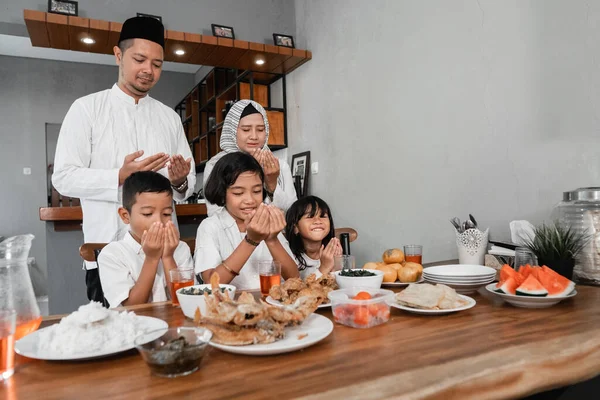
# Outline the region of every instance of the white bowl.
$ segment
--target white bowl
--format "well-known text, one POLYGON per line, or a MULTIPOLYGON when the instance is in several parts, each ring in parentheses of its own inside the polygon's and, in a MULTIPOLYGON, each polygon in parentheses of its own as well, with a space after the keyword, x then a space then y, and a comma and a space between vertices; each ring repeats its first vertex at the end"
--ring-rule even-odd
MULTIPOLYGON (((190 295, 182 294, 181 291, 185 289, 196 288, 200 289, 211 288, 211 284, 204 284, 200 285, 196 285, 178 289, 176 292, 177 299, 184 314, 187 318, 194 319, 196 310, 199 307, 202 315, 206 315, 207 311, 204 295, 190 295)), ((226 289, 229 293, 229 297, 233 299, 236 291, 236 286, 225 284, 220 284, 219 286, 226 289)))
MULTIPOLYGON (((355 287, 362 287, 379 289, 383 281, 384 274, 383 271, 376 270, 370 269, 365 270, 376 274, 374 276, 352 277, 345 276, 341 276, 340 273, 342 271, 335 271, 334 273, 336 281, 340 289, 343 289, 355 287)), ((365 269, 353 269, 362 271, 365 269)))

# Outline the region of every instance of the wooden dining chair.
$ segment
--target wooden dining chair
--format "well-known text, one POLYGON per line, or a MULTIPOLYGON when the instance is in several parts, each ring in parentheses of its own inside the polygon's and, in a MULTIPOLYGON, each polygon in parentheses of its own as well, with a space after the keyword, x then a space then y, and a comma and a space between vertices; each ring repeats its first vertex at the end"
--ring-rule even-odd
POLYGON ((196 239, 193 237, 191 238, 181 238, 180 240, 184 242, 189 246, 192 257, 194 255, 196 239))
POLYGON ((86 261, 91 262, 97 262, 97 257, 100 252, 108 243, 86 243, 79 247, 79 253, 82 258, 86 261))
POLYGON ((349 233, 349 238, 350 242, 352 242, 356 240, 358 236, 358 234, 356 230, 352 228, 346 227, 342 228, 336 228, 335 231, 335 235, 339 240, 342 233, 349 233))

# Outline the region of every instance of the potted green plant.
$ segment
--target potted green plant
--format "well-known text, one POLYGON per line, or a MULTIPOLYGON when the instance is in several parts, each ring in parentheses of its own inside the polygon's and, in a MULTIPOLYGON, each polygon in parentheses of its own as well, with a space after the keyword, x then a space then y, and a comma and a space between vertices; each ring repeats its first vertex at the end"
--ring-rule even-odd
POLYGON ((534 229, 534 238, 526 241, 525 246, 529 248, 537 257, 539 265, 545 265, 550 268, 569 279, 572 279, 576 256, 584 248, 591 238, 591 236, 584 233, 574 231, 572 228, 563 226, 557 222, 551 225, 542 224, 534 229))

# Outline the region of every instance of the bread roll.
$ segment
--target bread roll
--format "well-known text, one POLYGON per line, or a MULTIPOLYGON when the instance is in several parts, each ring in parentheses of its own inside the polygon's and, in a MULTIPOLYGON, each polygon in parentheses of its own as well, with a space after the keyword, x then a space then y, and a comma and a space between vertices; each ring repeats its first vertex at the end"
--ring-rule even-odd
POLYGON ((384 252, 382 257, 383 261, 387 264, 398 263, 402 263, 405 259, 403 251, 399 249, 395 248, 396 249, 389 249, 384 252))
POLYGON ((363 269, 377 269, 379 265, 379 263, 375 262, 366 262, 368 263, 364 264, 363 269))
POLYGON ((413 267, 418 269, 421 274, 422 274, 423 270, 423 266, 420 264, 413 262, 406 262, 404 265, 404 267, 413 267))
POLYGON ((420 274, 419 270, 417 268, 408 266, 405 266, 399 270, 398 273, 398 278, 400 282, 406 283, 415 282, 419 280, 420 274))

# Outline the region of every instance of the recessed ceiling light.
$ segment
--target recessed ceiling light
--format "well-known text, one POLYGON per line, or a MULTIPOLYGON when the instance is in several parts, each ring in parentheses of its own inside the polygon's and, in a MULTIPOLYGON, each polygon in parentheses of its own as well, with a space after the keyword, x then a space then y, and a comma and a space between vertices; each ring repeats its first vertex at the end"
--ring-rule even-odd
POLYGON ((178 55, 184 55, 185 53, 185 51, 180 49, 179 49, 175 51, 175 54, 178 55))
POLYGON ((82 42, 86 44, 94 44, 95 42, 95 40, 91 38, 87 37, 85 37, 81 39, 82 42))
POLYGON ((262 65, 266 62, 262 59, 258 59, 257 61, 256 59, 256 64, 258 65, 262 65))

